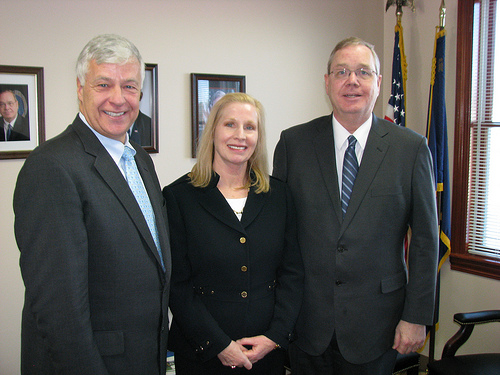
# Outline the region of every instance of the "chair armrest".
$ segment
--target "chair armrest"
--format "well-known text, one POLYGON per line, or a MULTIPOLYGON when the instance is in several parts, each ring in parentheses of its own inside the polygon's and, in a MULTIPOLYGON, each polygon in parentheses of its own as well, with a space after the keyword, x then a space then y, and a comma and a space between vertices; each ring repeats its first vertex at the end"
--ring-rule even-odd
POLYGON ((459 329, 452 338, 447 341, 443 349, 442 358, 446 358, 453 357, 457 351, 469 338, 476 324, 482 324, 492 322, 500 322, 500 310, 490 310, 488 311, 482 311, 467 313, 458 313, 454 315, 454 321, 460 325, 459 329))
POLYGON ((458 313, 454 315, 454 321, 460 325, 471 324, 479 324, 493 322, 500 322, 500 310, 490 310, 486 311, 482 311, 467 313, 458 313))

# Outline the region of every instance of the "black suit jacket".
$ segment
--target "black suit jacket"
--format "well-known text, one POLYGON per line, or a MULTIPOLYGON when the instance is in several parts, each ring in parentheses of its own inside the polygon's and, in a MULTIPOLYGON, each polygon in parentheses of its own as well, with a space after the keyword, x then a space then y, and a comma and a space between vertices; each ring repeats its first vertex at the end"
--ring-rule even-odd
MULTIPOLYGON (((30 140, 29 133, 29 123, 25 117, 18 115, 14 124, 8 141, 30 140)), ((5 141, 5 133, 3 128, 4 122, 3 117, 0 117, 0 141, 5 141)))
POLYGON ((290 194, 283 183, 271 177, 271 192, 257 194, 251 187, 240 223, 224 197, 217 188, 218 176, 214 177, 207 188, 196 188, 189 183, 189 178, 184 176, 162 190, 167 202, 171 236, 173 269, 170 307, 173 313, 173 321, 169 339, 170 347, 177 353, 203 361, 213 358, 230 344, 231 340, 263 334, 283 347, 287 347, 301 303, 303 284, 303 267, 297 241, 294 209, 290 194))
POLYGON ((151 135, 152 129, 152 121, 150 117, 143 113, 144 112, 139 111, 138 117, 134 123, 131 130, 130 135, 130 139, 134 141, 142 146, 152 146, 152 139, 151 135))
POLYGON ((23 374, 141 374, 148 375, 165 373, 170 265, 170 252, 165 205, 151 158, 138 145, 134 144, 137 153, 135 158, 155 213, 166 270, 162 270, 155 245, 143 215, 122 173, 95 135, 78 117, 62 134, 38 146, 27 159, 19 175, 14 195, 15 231, 17 242, 21 252, 20 267, 26 288, 22 322, 22 339, 21 368, 23 374))
POLYGON ((400 319, 417 324, 432 324, 437 263, 438 229, 431 157, 425 138, 406 128, 402 128, 374 116, 372 125, 344 220, 342 214, 335 158, 332 119, 331 114, 283 131, 275 151, 273 175, 288 183, 296 205, 300 247, 303 254, 306 276, 303 306, 296 325, 298 347, 312 355, 319 355, 325 351, 335 331, 340 350, 345 359, 353 363, 365 363, 375 359, 392 346, 396 326, 400 319), (413 230, 409 253, 409 276, 405 265, 403 242, 409 226, 413 230))

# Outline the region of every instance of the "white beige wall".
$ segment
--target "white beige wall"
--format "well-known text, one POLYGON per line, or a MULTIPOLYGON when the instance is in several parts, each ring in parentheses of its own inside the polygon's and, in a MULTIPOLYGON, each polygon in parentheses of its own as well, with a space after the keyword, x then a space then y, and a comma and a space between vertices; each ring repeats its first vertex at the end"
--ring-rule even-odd
MULTIPOLYGON (((315 0, 89 0, 0 0, 0 7, 3 18, 3 31, 0 40, 0 65, 43 66, 45 73, 45 117, 47 139, 60 133, 73 119, 77 111, 74 66, 77 55, 86 42, 97 34, 111 32, 126 36, 136 44, 147 62, 158 64, 159 80, 160 153, 152 156, 161 182, 164 186, 191 168, 193 161, 190 157, 190 72, 246 75, 247 91, 263 102, 267 116, 268 149, 271 155, 282 129, 330 112, 330 107, 323 89, 323 77, 328 56, 335 43, 346 36, 357 35, 374 43, 384 64, 384 87, 376 109, 377 116, 383 114, 389 89, 387 85, 392 57, 394 16, 392 8, 385 16, 385 1, 315 0)), ((23 301, 23 286, 18 265, 18 253, 13 233, 12 195, 16 178, 24 160, 0 160, 0 187, 4 199, 0 200, 0 374, 19 374, 20 318, 23 301)), ((440 0, 417 1, 417 14, 404 14, 405 40, 411 75, 408 84, 408 124, 416 130, 424 133, 433 32, 440 0)), ((438 334, 438 352, 453 329, 450 316, 456 311, 495 307, 493 300, 498 301, 498 282, 452 272, 446 264, 443 274, 442 327, 438 334)), ((448 33, 447 77, 450 127, 453 127, 454 72, 456 4, 457 0, 447 2, 450 10, 448 33)), ((476 350, 487 346, 480 340, 475 340, 476 350)))

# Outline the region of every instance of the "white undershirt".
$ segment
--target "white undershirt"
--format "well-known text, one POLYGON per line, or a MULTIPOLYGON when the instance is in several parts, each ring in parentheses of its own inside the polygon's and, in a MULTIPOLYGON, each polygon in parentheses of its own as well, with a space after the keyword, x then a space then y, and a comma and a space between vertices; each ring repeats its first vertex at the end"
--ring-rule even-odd
POLYGON ((246 203, 247 197, 243 197, 245 198, 231 198, 233 199, 226 198, 226 199, 228 203, 239 220, 241 221, 243 211, 246 203))

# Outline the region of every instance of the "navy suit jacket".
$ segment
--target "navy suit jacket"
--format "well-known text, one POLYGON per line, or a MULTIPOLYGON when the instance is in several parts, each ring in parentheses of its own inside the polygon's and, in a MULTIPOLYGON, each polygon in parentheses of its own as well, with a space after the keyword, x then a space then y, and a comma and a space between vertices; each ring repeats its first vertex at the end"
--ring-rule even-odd
POLYGON ((432 325, 437 263, 438 232, 435 189, 433 178, 431 157, 425 138, 406 128, 402 128, 373 116, 373 121, 346 214, 342 219, 331 114, 283 131, 275 151, 273 175, 288 183, 296 205, 299 239, 304 261, 306 280, 303 305, 296 326, 298 347, 312 355, 322 354, 329 344, 335 331, 340 350, 344 358, 353 363, 365 363, 377 358, 392 346, 396 326, 401 319, 412 323, 432 325), (405 263, 403 242, 409 226, 413 230, 409 252, 409 275, 405 263))
POLYGON ((19 175, 14 195, 15 233, 20 252, 20 266, 26 289, 22 321, 21 368, 23 374, 143 374, 165 374, 170 266, 170 252, 165 205, 152 161, 146 152, 138 145, 134 144, 137 153, 135 158, 155 214, 166 271, 162 270, 155 244, 143 215, 126 181, 116 164, 91 130, 77 116, 73 123, 61 134, 37 147, 27 159, 19 175))

